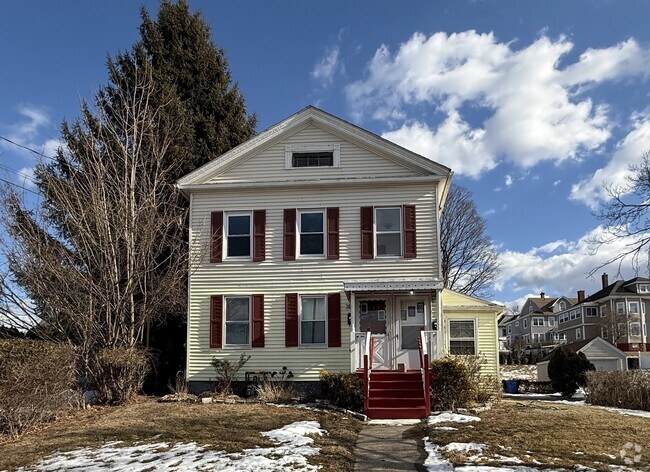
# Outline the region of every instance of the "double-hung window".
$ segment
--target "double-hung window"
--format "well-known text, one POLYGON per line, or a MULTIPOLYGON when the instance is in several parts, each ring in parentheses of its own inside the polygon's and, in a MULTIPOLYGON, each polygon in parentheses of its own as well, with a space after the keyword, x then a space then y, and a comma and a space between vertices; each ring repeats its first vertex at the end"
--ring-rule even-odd
POLYGON ((650 293, 650 285, 648 284, 640 284, 638 287, 639 294, 640 293, 650 293))
POLYGON ((401 207, 387 207, 385 208, 375 208, 376 255, 379 257, 392 256, 402 256, 402 222, 401 207))
POLYGON ((598 313, 597 312, 597 307, 585 307, 585 313, 587 317, 596 317, 598 313))
POLYGON ((298 240, 300 256, 313 257, 323 256, 326 254, 325 241, 325 211, 321 210, 298 210, 298 226, 299 236, 298 240))
POLYGON ((552 327, 555 326, 555 319, 553 317, 549 317, 548 320, 548 326, 552 327))
POLYGON ((526 329, 528 328, 528 324, 527 319, 524 319, 523 322, 523 328, 526 329))
POLYGON ((544 318, 542 317, 533 317, 532 322, 533 326, 544 326, 544 318))
POLYGON ((449 320, 449 353, 452 355, 476 355, 476 350, 475 324, 474 320, 449 320))
POLYGON ((322 346, 326 345, 327 339, 327 320, 326 295, 300 295, 300 344, 304 346, 322 346))
POLYGON ((575 336, 577 340, 583 339, 582 338, 582 330, 581 328, 577 328, 575 331, 575 336))
POLYGON ((641 326, 639 322, 631 322, 629 325, 629 335, 632 336, 636 337, 641 336, 641 326))
POLYGON ((251 258, 252 246, 252 219, 250 213, 228 213, 226 216, 226 222, 224 230, 226 237, 226 258, 236 258, 247 259, 251 258))
POLYGON ((639 303, 638 301, 630 301, 628 304, 628 305, 629 314, 640 314, 640 310, 639 303))
POLYGON ((619 314, 625 314, 625 303, 623 302, 616 302, 616 313, 619 314))
POLYGON ((225 312, 224 321, 225 341, 224 345, 227 347, 244 347, 250 345, 250 336, 251 326, 250 322, 251 316, 251 306, 250 297, 225 296, 225 312))

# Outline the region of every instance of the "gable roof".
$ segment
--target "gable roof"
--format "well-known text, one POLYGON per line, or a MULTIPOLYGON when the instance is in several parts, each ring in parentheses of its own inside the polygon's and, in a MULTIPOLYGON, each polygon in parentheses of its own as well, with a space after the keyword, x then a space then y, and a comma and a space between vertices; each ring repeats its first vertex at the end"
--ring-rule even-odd
POLYGON ((313 124, 341 135, 352 142, 358 143, 381 155, 388 155, 393 160, 407 167, 416 169, 430 176, 438 176, 442 179, 449 180, 453 172, 449 168, 411 151, 344 120, 315 107, 310 105, 245 142, 189 173, 178 180, 177 184, 179 188, 187 190, 205 183, 208 177, 213 175, 224 169, 231 168, 260 150, 277 142, 284 137, 305 126, 313 124))
POLYGON ((609 296, 634 294, 635 295, 640 295, 630 288, 627 287, 636 283, 650 283, 650 279, 639 277, 634 278, 626 281, 618 280, 584 299, 583 302, 593 302, 609 296))
MULTIPOLYGON (((577 353, 586 350, 590 346, 595 343, 600 343, 611 349, 611 350, 624 357, 628 356, 622 351, 615 346, 598 336, 578 341, 560 346, 577 353)), ((557 352, 558 348, 556 348, 541 360, 538 362, 544 362, 552 360, 557 352)))

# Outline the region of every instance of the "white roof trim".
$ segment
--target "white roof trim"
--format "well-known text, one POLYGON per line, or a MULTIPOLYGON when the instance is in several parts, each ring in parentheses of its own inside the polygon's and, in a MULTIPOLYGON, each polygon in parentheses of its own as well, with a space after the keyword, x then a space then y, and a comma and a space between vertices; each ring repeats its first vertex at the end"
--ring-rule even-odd
POLYGON ((451 179, 451 172, 449 168, 408 150, 394 143, 312 106, 308 106, 304 109, 220 156, 188 174, 178 180, 178 186, 183 189, 192 184, 199 184, 222 168, 234 166, 238 160, 244 159, 252 152, 294 129, 311 121, 327 127, 351 139, 372 148, 382 155, 390 154, 390 157, 408 167, 414 167, 430 174, 441 175, 451 179))
POLYGON ((364 280, 344 281, 344 290, 351 292, 384 291, 399 291, 422 290, 439 290, 443 288, 443 282, 437 279, 417 278, 415 279, 372 279, 364 280))

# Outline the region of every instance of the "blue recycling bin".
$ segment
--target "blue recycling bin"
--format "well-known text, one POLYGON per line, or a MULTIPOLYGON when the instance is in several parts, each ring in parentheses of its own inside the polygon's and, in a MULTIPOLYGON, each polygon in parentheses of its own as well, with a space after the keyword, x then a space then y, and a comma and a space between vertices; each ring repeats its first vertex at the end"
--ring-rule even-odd
POLYGON ((517 394, 518 392, 518 387, 519 381, 517 380, 508 380, 505 382, 506 386, 506 393, 511 394, 517 394))

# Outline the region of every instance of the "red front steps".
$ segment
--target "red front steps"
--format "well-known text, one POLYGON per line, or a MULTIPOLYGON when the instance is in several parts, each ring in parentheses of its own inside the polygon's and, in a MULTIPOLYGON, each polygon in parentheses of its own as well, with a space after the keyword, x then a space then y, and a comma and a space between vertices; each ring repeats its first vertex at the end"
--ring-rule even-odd
POLYGON ((373 370, 370 375, 368 403, 368 407, 364 413, 371 419, 419 419, 427 416, 422 377, 419 371, 406 372, 373 370))

